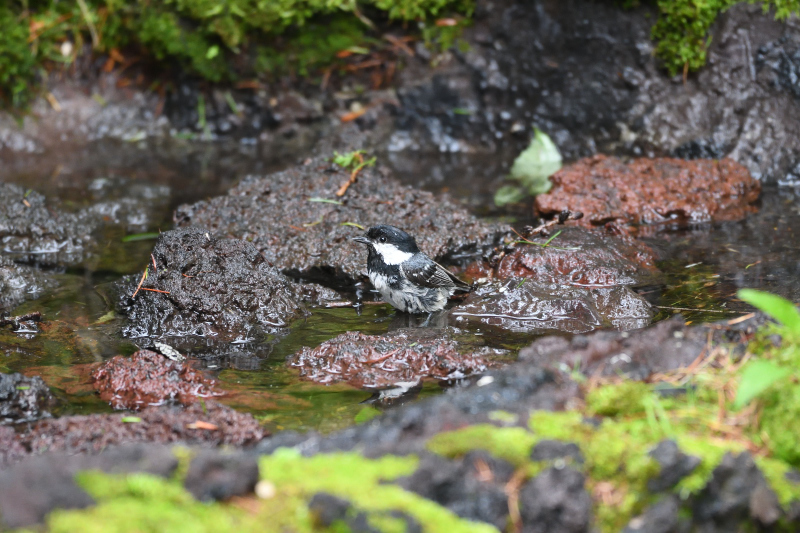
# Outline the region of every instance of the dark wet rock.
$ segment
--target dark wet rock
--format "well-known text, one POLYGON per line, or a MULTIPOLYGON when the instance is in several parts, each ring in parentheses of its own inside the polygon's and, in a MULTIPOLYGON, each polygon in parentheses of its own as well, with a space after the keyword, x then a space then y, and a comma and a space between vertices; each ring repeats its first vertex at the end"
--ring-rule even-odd
POLYGON ((51 416, 48 410, 56 405, 56 399, 42 379, 38 376, 28 377, 18 373, 8 374, 0 373, 0 423, 26 422, 51 416))
POLYGON ((657 477, 648 480, 647 486, 649 491, 654 492, 662 492, 672 488, 682 479, 693 472, 701 463, 701 459, 697 457, 687 455, 681 452, 676 442, 672 440, 663 440, 650 452, 650 456, 658 462, 660 466, 660 471, 657 477))
POLYGON ((250 415, 242 413, 212 401, 207 401, 182 408, 176 407, 153 407, 142 410, 134 416, 123 414, 102 414, 71 416, 44 420, 32 425, 23 432, 13 435, 0 433, 0 448, 21 445, 27 454, 36 455, 49 451, 75 454, 94 453, 115 445, 136 442, 167 443, 179 442, 187 444, 246 446, 258 442, 265 434, 258 421, 250 415))
POLYGON ((56 265, 72 265, 82 262, 96 247, 96 241, 90 234, 98 226, 95 216, 85 213, 68 213, 48 205, 44 196, 34 191, 12 184, 0 182, 0 250, 18 262, 49 266, 56 265))
POLYGON ((687 519, 681 519, 679 515, 680 506, 676 496, 668 495, 648 507, 643 514, 633 518, 624 529, 622 533, 684 533, 689 531, 689 525, 687 519))
POLYGON ((440 332, 434 330, 402 329, 380 336, 367 335, 359 332, 346 332, 314 348, 305 348, 288 359, 290 365, 300 369, 300 377, 325 384, 343 381, 360 388, 386 388, 398 383, 414 383, 423 378, 452 379, 482 373, 493 364, 492 358, 504 355, 506 351, 484 347, 472 348, 459 346, 452 331, 440 332))
POLYGON ((589 530, 592 518, 592 501, 585 487, 584 475, 575 469, 568 467, 559 469, 552 467, 545 470, 523 486, 519 494, 519 504, 523 527, 523 531, 534 533, 583 533, 589 530))
POLYGON ((49 454, 28 459, 2 472, 0 476, 0 523, 10 528, 30 526, 42 522, 47 514, 54 509, 66 509, 83 508, 94 504, 94 500, 76 483, 75 474, 82 470, 98 470, 111 473, 143 472, 166 477, 172 474, 178 466, 178 460, 168 447, 138 444, 116 448, 94 456, 71 456, 63 454, 49 454))
POLYGON ((644 330, 624 332, 600 331, 585 335, 578 335, 568 339, 561 337, 543 337, 520 351, 520 359, 535 362, 539 365, 555 368, 577 369, 588 375, 624 375, 632 379, 644 379, 656 372, 662 372, 688 366, 704 352, 708 339, 708 331, 704 328, 686 328, 681 316, 655 324, 644 330))
POLYGON ((10 310, 27 299, 35 299, 46 289, 54 286, 55 282, 49 276, 34 268, 17 264, 10 259, 11 256, 0 255, 0 312, 10 310))
POLYGON ((194 497, 201 501, 218 500, 226 500, 234 496, 252 493, 259 478, 259 471, 257 458, 251 454, 239 453, 227 453, 214 450, 200 450, 193 456, 184 481, 184 486, 194 497))
MULTIPOLYGON (((166 478, 174 475, 180 463, 173 448, 162 445, 140 443, 115 446, 93 455, 66 455, 62 453, 52 453, 30 458, 2 472, 0 476, 0 524, 10 527, 24 527, 42 522, 47 513, 55 509, 83 508, 94 504, 93 500, 75 481, 76 472, 91 470, 112 474, 133 473, 146 473, 166 478)), ((191 458, 184 482, 185 489, 202 501, 224 499, 252 492, 258 477, 257 457, 243 453, 203 449, 190 449, 191 458)))
POLYGON ((140 290, 136 292, 141 275, 127 277, 119 285, 120 301, 117 308, 128 317, 128 324, 122 328, 123 334, 130 337, 187 336, 213 337, 219 341, 243 340, 258 332, 279 332, 292 320, 305 314, 297 287, 269 264, 251 243, 237 239, 212 237, 206 229, 190 227, 166 232, 159 237, 152 254, 156 264, 150 268, 140 290))
POLYGON ((692 508, 695 520, 706 524, 702 531, 735 531, 737 525, 752 519, 764 526, 771 526, 783 515, 776 496, 748 452, 743 452, 738 455, 726 454, 720 463, 714 470, 710 481, 693 502, 692 508))
POLYGON ((324 306, 331 302, 342 301, 343 299, 339 292, 319 284, 313 283, 298 283, 297 288, 304 301, 316 306, 324 306))
POLYGON ((403 186, 389 177, 384 169, 364 168, 342 198, 335 197, 335 193, 351 174, 323 158, 316 158, 286 171, 262 177, 249 176, 225 196, 177 208, 175 219, 180 226, 192 224, 208 227, 214 236, 231 235, 252 242, 268 261, 291 277, 318 282, 330 287, 351 287, 358 281, 365 279, 366 257, 356 243, 349 242, 349 238, 362 234, 361 230, 342 224, 355 223, 365 227, 390 222, 414 235, 421 249, 432 257, 447 263, 466 262, 466 258, 477 257, 497 243, 508 231, 508 226, 483 222, 448 200, 435 197, 430 193, 403 186), (314 202, 315 197, 341 201, 342 205, 314 202))
POLYGON ((456 324, 477 323, 515 332, 538 332, 561 331, 572 333, 585 333, 603 326, 613 326, 620 329, 636 329, 648 325, 653 315, 650 305, 640 296, 625 286, 609 288, 591 289, 578 286, 551 285, 534 279, 512 278, 502 283, 491 283, 477 287, 464 302, 450 311, 456 324))
MULTIPOLYGON (((517 245, 511 251, 491 258, 489 262, 474 263, 466 270, 466 274, 474 278, 485 277, 494 277, 504 280, 510 278, 531 278, 543 283, 571 285, 589 287, 610 287, 622 285, 637 286, 658 282, 659 271, 655 265, 656 255, 651 248, 641 242, 626 236, 614 236, 603 232, 567 227, 561 229, 557 237, 546 247, 530 245, 517 245), (490 267, 490 262, 495 262, 494 269, 490 267)), ((547 239, 534 239, 544 243, 547 239)))
POLYGON ((331 528, 336 525, 344 525, 347 531, 355 533, 380 533, 380 530, 370 525, 366 513, 357 511, 350 501, 327 493, 321 492, 315 494, 308 502, 309 512, 312 514, 315 526, 322 528, 331 528))
POLYGON ((119 177, 103 177, 94 179, 88 186, 88 192, 91 196, 93 204, 87 208, 87 212, 93 213, 106 224, 120 225, 130 234, 148 231, 157 223, 161 222, 161 215, 166 209, 170 200, 171 192, 170 187, 163 185, 157 185, 138 180, 131 180, 119 177))
POLYGON ((568 459, 573 461, 578 464, 583 464, 584 460, 583 456, 578 446, 574 443, 555 440, 546 439, 538 442, 533 448, 531 454, 531 460, 536 461, 552 461, 558 459, 568 459))
POLYGON ((172 401, 187 405, 201 398, 208 398, 225 394, 215 388, 215 381, 210 379, 194 368, 190 362, 181 362, 173 361, 162 355, 148 350, 139 350, 129 357, 116 356, 105 362, 92 372, 91 380, 95 389, 103 400, 110 403, 114 409, 139 409, 172 401))
POLYGON ((508 516, 508 497, 503 489, 514 472, 514 467, 510 463, 496 458, 483 451, 467 453, 463 458, 456 460, 449 460, 433 455, 425 455, 415 473, 399 482, 400 486, 436 502, 452 511, 463 518, 490 523, 501 530, 505 527, 508 516))
POLYGON ((752 204, 758 200, 761 189, 759 182, 753 179, 746 168, 730 159, 715 160, 703 159, 688 161, 667 158, 655 159, 637 159, 627 164, 616 158, 599 155, 577 162, 564 168, 551 177, 553 186, 550 192, 536 197, 536 208, 542 215, 555 215, 566 209, 583 212, 584 216, 575 223, 587 226, 601 226, 609 223, 618 226, 646 224, 662 224, 666 222, 692 223, 740 219, 757 210, 752 204))

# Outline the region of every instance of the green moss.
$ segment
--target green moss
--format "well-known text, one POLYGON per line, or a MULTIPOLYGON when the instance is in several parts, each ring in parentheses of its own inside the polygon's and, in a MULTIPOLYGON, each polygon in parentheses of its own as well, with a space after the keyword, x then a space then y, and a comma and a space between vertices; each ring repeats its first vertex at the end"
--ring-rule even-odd
POLYGON ((800 501, 800 483, 793 482, 787 479, 786 474, 792 470, 787 464, 778 460, 766 457, 756 457, 755 462, 776 494, 781 505, 786 509, 793 502, 800 501))
POLYGON ((306 499, 318 492, 326 492, 349 500, 360 510, 370 513, 397 510, 414 517, 422 526, 425 531, 472 532, 478 533, 496 531, 491 525, 463 520, 443 507, 394 485, 382 483, 413 473, 419 463, 415 457, 402 457, 386 456, 376 460, 366 459, 355 453, 320 454, 309 458, 303 457, 297 452, 289 449, 279 449, 274 454, 260 458, 261 477, 275 485, 279 493, 294 494, 306 499))
POLYGON ((97 507, 81 510, 58 510, 49 515, 46 522, 50 533, 71 533, 76 531, 104 533, 127 532, 196 532, 261 531, 264 527, 258 521, 236 509, 218 504, 205 504, 198 502, 176 482, 146 474, 132 474, 125 476, 111 476, 96 472, 82 472, 77 475, 77 482, 98 501, 97 507))
POLYGON ((797 445, 800 435, 800 429, 796 423, 800 418, 800 385, 794 384, 788 384, 782 387, 771 390, 763 400, 763 409, 760 419, 760 429, 768 435, 767 443, 771 452, 777 457, 795 466, 800 466, 800 449, 797 445))
POLYGON ((508 461, 516 466, 520 466, 529 462, 531 450, 537 439, 533 434, 523 428, 517 427, 508 427, 502 428, 487 424, 480 424, 453 431, 437 434, 428 442, 427 447, 431 452, 450 458, 459 457, 473 450, 485 450, 494 456, 508 461))
POLYGON ((644 399, 651 396, 651 391, 648 385, 642 382, 634 381, 625 381, 619 384, 603 386, 590 390, 586 396, 587 410, 589 414, 600 416, 612 416, 632 414, 645 411, 645 404, 644 399))

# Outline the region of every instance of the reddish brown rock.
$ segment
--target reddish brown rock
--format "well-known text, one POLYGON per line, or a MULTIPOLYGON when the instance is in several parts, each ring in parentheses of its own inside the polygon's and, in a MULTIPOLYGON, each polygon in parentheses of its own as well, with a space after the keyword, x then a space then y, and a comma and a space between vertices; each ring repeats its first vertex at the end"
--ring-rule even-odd
POLYGON ((257 442, 268 434, 252 415, 239 412, 212 401, 207 401, 202 404, 196 403, 186 407, 153 407, 145 409, 133 416, 124 414, 101 414, 73 416, 45 420, 32 425, 24 432, 18 433, 11 431, 0 432, 0 449, 15 451, 4 458, 10 463, 17 461, 24 455, 37 455, 44 452, 61 451, 72 454, 81 453, 95 453, 112 446, 135 442, 204 444, 217 445, 246 446, 257 442))
POLYGON ((730 159, 714 160, 683 160, 670 158, 638 159, 626 164, 616 158, 597 155, 567 166, 552 176, 553 187, 549 193, 537 196, 535 206, 541 215, 553 215, 565 209, 582 212, 585 216, 576 223, 588 226, 595 226, 613 223, 620 225, 654 224, 672 221, 683 222, 698 222, 736 220, 757 209, 752 204, 758 199, 761 187, 744 166, 730 159))
POLYGON ((187 362, 176 362, 152 351, 140 350, 130 357, 116 356, 104 363, 93 372, 91 377, 94 387, 99 393, 102 399, 109 402, 114 409, 139 409, 149 406, 158 405, 171 400, 187 405, 201 398, 206 398, 225 394, 216 390, 214 381, 206 377, 187 362))
POLYGON ((458 349, 456 341, 445 333, 413 329, 396 331, 382 336, 367 335, 357 332, 347 332, 314 348, 305 348, 291 357, 289 361, 291 366, 299 368, 301 377, 320 383, 327 384, 343 381, 360 388, 385 388, 400 383, 415 382, 424 377, 442 379, 455 378, 483 372, 492 364, 491 355, 501 355, 503 351, 480 347, 476 349, 458 349))

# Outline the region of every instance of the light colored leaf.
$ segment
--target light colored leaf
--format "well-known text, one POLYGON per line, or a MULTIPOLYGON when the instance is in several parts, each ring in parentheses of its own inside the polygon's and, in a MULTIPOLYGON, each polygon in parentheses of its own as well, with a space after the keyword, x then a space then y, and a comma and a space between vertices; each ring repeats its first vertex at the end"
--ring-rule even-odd
POLYGON ((787 368, 781 367, 769 361, 757 360, 747 364, 743 370, 736 397, 734 403, 736 409, 742 408, 776 382, 789 374, 790 370, 787 368))
POLYGON ((518 186, 514 185, 504 185, 497 190, 494 197, 495 206, 501 207, 508 204, 522 201, 526 196, 525 190, 518 186))
POLYGON ((520 182, 531 195, 546 193, 552 185, 548 178, 560 169, 562 165, 562 158, 558 149, 547 134, 535 127, 534 137, 528 147, 515 160, 510 173, 510 177, 520 182))
POLYGON ((766 292, 750 289, 740 289, 737 294, 739 298, 762 311, 779 322, 793 333, 800 334, 800 313, 794 303, 779 296, 766 292))

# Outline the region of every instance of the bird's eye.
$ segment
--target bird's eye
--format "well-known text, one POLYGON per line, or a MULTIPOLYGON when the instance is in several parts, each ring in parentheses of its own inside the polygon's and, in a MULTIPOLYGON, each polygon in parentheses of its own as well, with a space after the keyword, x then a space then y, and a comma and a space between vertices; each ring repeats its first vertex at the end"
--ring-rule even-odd
POLYGON ((379 240, 379 242, 384 243, 386 242, 386 237, 380 237, 379 240))

